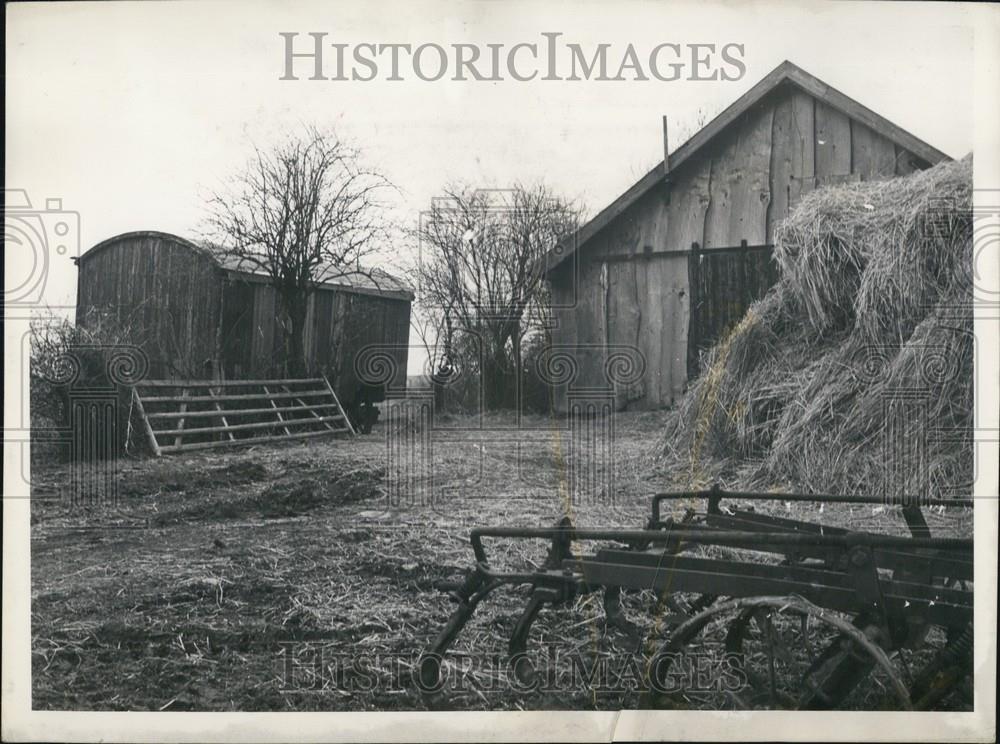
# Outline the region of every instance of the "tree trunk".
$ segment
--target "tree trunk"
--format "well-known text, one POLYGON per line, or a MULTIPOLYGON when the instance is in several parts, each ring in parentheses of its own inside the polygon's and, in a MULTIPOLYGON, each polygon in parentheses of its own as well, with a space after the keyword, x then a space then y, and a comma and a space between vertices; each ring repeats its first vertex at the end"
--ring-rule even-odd
POLYGON ((491 353, 486 355, 483 373, 484 399, 487 410, 495 410, 510 407, 512 401, 511 394, 512 381, 509 372, 509 359, 503 344, 498 344, 491 353))
MULTIPOLYGON (((523 404, 523 395, 521 390, 522 382, 522 362, 520 322, 515 321, 513 325, 513 333, 511 338, 512 344, 512 352, 511 379, 509 383, 510 389, 509 397, 511 401, 511 408, 520 409, 523 404)), ((518 411, 519 418, 522 411, 518 411)))
POLYGON ((304 335, 307 310, 307 297, 303 294, 299 295, 286 297, 285 302, 289 314, 290 328, 287 367, 291 377, 303 377, 307 374, 304 344, 304 335))

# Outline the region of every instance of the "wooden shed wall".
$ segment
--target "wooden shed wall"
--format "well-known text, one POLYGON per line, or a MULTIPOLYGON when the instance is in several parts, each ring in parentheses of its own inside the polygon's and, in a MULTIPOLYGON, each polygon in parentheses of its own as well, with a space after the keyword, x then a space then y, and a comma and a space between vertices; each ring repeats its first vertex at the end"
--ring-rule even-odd
MULTIPOLYGON (((212 257, 183 240, 165 233, 131 233, 112 240, 85 255, 79 260, 77 324, 97 323, 97 314, 131 330, 131 338, 144 349, 150 361, 149 377, 199 379, 286 376, 284 366, 287 319, 274 290, 267 282, 223 270, 212 257)), ((340 379, 338 393, 352 395, 357 384, 353 360, 366 346, 376 345, 395 358, 396 376, 389 384, 400 389, 405 388, 410 312, 410 300, 360 292, 320 288, 309 299, 304 340, 308 371, 340 379)))
MULTIPOLYGON (((354 372, 354 358, 367 346, 374 345, 387 348, 396 360, 397 374, 391 384, 402 388, 405 384, 410 313, 410 301, 403 299, 319 287, 308 299, 304 343, 308 373, 320 373, 338 381, 338 392, 349 398, 357 384, 354 372)), ((227 376, 234 378, 251 376, 278 377, 286 374, 284 367, 287 319, 275 290, 267 282, 231 275, 226 279, 223 328, 223 365, 227 376)))
POLYGON ((341 309, 334 315, 345 319, 340 325, 338 343, 341 365, 340 386, 346 393, 360 382, 355 373, 355 362, 367 347, 374 346, 394 359, 395 376, 386 385, 398 391, 405 389, 407 364, 411 305, 409 301, 358 293, 337 292, 334 297, 341 309))
MULTIPOLYGON (((617 406, 655 407, 671 404, 684 392, 689 373, 689 330, 694 329, 700 349, 709 346, 742 316, 749 302, 763 294, 776 277, 768 252, 741 257, 735 252, 699 256, 693 320, 688 255, 654 255, 658 252, 689 250, 694 243, 706 248, 772 243, 776 225, 808 190, 832 183, 890 178, 928 165, 860 122, 851 119, 797 88, 780 86, 671 176, 671 187, 663 184, 650 190, 594 236, 551 274, 555 322, 554 343, 575 350, 580 373, 576 385, 606 385, 603 369, 608 348, 630 345, 645 357, 646 373, 630 390, 616 390, 617 406)), ((556 392, 557 407, 565 409, 565 388, 556 392)))
POLYGON ((164 234, 134 234, 115 240, 80 259, 78 279, 77 324, 96 323, 95 312, 110 317, 122 327, 130 328, 132 338, 143 347, 150 361, 149 376, 157 377, 213 375, 216 361, 221 293, 221 270, 211 258, 164 234))

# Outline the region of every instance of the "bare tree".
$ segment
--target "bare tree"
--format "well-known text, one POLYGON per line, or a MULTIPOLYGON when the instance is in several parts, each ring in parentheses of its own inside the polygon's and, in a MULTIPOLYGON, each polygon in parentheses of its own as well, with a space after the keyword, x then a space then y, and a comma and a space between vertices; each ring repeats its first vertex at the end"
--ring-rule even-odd
POLYGON ((479 368, 488 409, 512 404, 513 376, 520 365, 520 345, 531 305, 536 302, 542 285, 539 259, 563 237, 578 227, 579 211, 573 204, 554 195, 544 184, 503 190, 478 190, 462 187, 447 188, 444 197, 435 200, 419 225, 420 259, 417 269, 422 304, 436 308, 444 337, 440 339, 442 363, 450 367, 454 365, 453 353, 476 357, 471 349, 475 345, 479 359, 462 359, 465 368, 479 368), (454 337, 457 331, 466 336, 460 345, 454 337))
POLYGON ((374 252, 385 232, 384 212, 379 199, 390 184, 380 173, 362 166, 359 150, 314 127, 308 127, 267 151, 256 146, 246 166, 225 189, 210 196, 207 237, 220 245, 216 250, 236 259, 241 268, 268 276, 281 301, 289 323, 288 372, 294 375, 305 373, 304 335, 309 295, 316 283, 357 275, 373 276, 360 265, 363 258, 374 252))

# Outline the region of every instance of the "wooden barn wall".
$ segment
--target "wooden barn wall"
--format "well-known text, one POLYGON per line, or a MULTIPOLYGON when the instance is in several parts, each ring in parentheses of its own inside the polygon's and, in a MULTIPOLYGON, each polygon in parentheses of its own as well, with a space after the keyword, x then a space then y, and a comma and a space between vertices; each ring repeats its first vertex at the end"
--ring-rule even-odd
MULTIPOLYGON (((552 279, 555 325, 553 332, 554 343, 567 346, 579 369, 576 387, 598 388, 608 385, 604 364, 609 354, 629 354, 642 361, 646 373, 633 384, 614 387, 617 406, 656 407, 663 401, 668 403, 682 393, 686 382, 687 286, 687 261, 685 257, 644 257, 645 250, 663 251, 670 240, 671 227, 679 235, 685 228, 686 203, 668 202, 666 188, 657 188, 646 195, 588 243, 582 260, 570 259, 552 279), (616 260, 598 260, 608 256, 616 260)), ((557 390, 557 404, 561 409, 566 390, 557 390)))
POLYGON ((77 314, 77 324, 93 324, 95 311, 110 318, 120 326, 131 330, 131 336, 144 350, 150 361, 149 376, 157 378, 212 376, 218 356, 218 334, 222 273, 210 258, 164 236, 133 236, 114 242, 81 259, 79 264, 77 314))
MULTIPOLYGON (((385 346, 395 359, 397 371, 391 385, 405 387, 410 313, 410 301, 352 292, 318 289, 308 299, 304 337, 305 361, 309 374, 322 374, 337 382, 338 392, 349 397, 358 385, 353 366, 355 358, 368 345, 385 346)), ((278 377, 286 374, 285 366, 288 320, 275 291, 270 285, 257 281, 248 281, 234 277, 227 280, 223 333, 224 366, 227 377, 234 378, 257 376, 278 377)))
MULTIPOLYGON (((748 113, 736 129, 716 142, 709 153, 709 175, 707 183, 698 185, 707 189, 707 205, 700 247, 706 250, 733 248, 745 241, 748 245, 759 246, 770 242, 768 217, 771 191, 771 161, 774 154, 774 117, 779 105, 764 105, 748 113)), ((699 253, 691 258, 689 281, 694 283, 687 349, 687 373, 697 373, 697 350, 709 347, 741 318, 750 302, 763 294, 775 278, 770 266, 771 256, 769 250, 742 251, 734 252, 699 253)), ((793 137, 783 145, 801 153, 808 136, 796 146, 799 122, 792 120, 793 137)), ((794 171, 789 174, 798 179, 802 173, 794 171)))
MULTIPOLYGON (((674 403, 683 392, 700 348, 708 348, 742 317, 749 303, 763 295, 778 277, 769 249, 699 254, 695 268, 687 255, 654 255, 658 252, 690 250, 695 242, 704 249, 772 244, 775 227, 804 194, 815 188, 854 180, 871 180, 904 175, 927 165, 874 131, 794 87, 776 90, 700 153, 671 174, 671 186, 655 187, 600 231, 551 275, 554 309, 553 343, 572 349, 579 368, 578 387, 604 384, 604 361, 612 348, 631 347, 641 352, 647 366, 643 379, 628 389, 615 389, 618 407, 657 407, 674 403), (691 275, 696 279, 693 308, 691 275), (689 334, 695 342, 689 350, 689 334)), ((566 386, 556 391, 557 408, 565 410, 566 386)))
MULTIPOLYGON (((379 353, 389 354, 394 360, 395 374, 387 386, 399 390, 405 389, 410 313, 410 302, 357 293, 337 293, 336 301, 339 306, 333 318, 332 333, 337 339, 335 346, 339 355, 330 363, 339 365, 339 387, 346 397, 350 397, 351 391, 356 391, 364 380, 358 378, 356 366, 365 366, 359 357, 366 352, 366 347, 379 346, 379 353)), ((378 371, 373 368, 368 374, 378 371)))

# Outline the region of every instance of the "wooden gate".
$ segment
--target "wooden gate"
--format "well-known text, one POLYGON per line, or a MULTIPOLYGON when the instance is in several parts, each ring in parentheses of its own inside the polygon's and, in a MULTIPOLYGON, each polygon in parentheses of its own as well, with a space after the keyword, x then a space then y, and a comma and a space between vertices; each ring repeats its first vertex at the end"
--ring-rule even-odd
POLYGON ((777 280, 777 268, 772 259, 773 244, 750 245, 744 239, 739 246, 704 249, 696 242, 692 244, 689 257, 690 313, 688 340, 688 375, 693 378, 698 374, 700 352, 709 348, 722 338, 724 334, 739 322, 752 302, 762 297, 777 280))
POLYGON ((224 381, 144 380, 133 387, 133 400, 155 455, 191 450, 244 445, 333 434, 356 434, 334 391, 324 377, 306 379, 287 379, 224 381))

